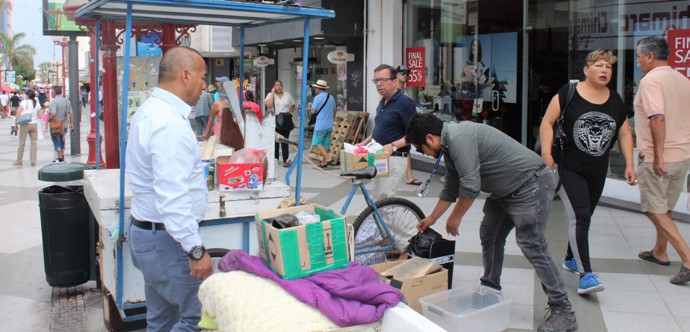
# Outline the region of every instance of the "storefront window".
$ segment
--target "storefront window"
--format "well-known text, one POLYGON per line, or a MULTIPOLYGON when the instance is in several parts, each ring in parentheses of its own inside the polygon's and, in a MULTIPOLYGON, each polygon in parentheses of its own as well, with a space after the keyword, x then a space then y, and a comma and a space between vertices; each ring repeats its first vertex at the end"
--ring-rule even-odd
MULTIPOLYGON (((552 98, 562 86, 572 79, 584 80, 583 70, 587 53, 600 48, 612 50, 618 58, 609 87, 621 95, 627 109, 627 114, 631 121, 634 114, 633 101, 642 74, 636 64, 635 48, 638 40, 650 35, 665 35, 669 29, 690 30, 690 5, 680 1, 617 0, 583 1, 528 0, 518 1, 484 0, 407 0, 405 7, 405 59, 412 72, 408 93, 417 103, 419 112, 432 112, 448 122, 462 120, 483 122, 498 128, 529 147, 534 146, 542 116, 552 98)), ((611 156, 611 176, 622 176, 621 159, 617 146, 611 156)), ((681 54, 690 47, 679 45, 681 54)), ((690 63, 690 54, 681 58, 690 63)))

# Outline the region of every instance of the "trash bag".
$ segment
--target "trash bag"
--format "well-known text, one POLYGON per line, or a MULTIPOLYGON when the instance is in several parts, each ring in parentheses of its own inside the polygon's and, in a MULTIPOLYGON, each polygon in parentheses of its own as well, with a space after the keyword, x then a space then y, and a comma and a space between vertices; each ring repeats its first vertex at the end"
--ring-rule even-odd
POLYGON ((431 247, 434 242, 442 239, 442 235, 431 228, 427 228, 427 230, 423 233, 418 233, 411 238, 410 238, 408 247, 406 249, 407 252, 412 255, 424 258, 430 258, 431 247))
POLYGON ((287 228, 294 227, 299 225, 299 219, 295 216, 291 214, 284 214, 271 218, 264 219, 277 229, 282 229, 287 228))

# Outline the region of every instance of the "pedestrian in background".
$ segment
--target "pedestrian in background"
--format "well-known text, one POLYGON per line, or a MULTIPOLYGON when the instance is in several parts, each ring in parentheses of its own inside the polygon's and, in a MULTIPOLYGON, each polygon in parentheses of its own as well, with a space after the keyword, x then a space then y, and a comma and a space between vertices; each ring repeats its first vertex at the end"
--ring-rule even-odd
POLYGON ((175 47, 166 52, 160 62, 158 85, 153 91, 151 96, 137 111, 132 119, 126 151, 126 172, 129 185, 132 190, 131 223, 127 229, 127 239, 133 264, 143 272, 146 303, 147 331, 197 331, 201 315, 201 307, 198 297, 198 289, 202 281, 212 274, 213 270, 211 259, 204 247, 198 231, 200 221, 207 206, 207 185, 200 159, 200 152, 195 135, 187 119, 192 106, 196 104, 206 86, 205 82, 206 68, 204 60, 198 51, 185 47, 175 47))
POLYGON ((7 115, 6 111, 9 100, 9 98, 6 93, 5 91, 1 91, 0 94, 0 105, 2 108, 2 110, 0 112, 0 116, 3 120, 4 119, 8 116, 7 115))
MULTIPOLYGON (((283 85, 280 80, 276 80, 270 93, 265 98, 264 102, 267 109, 272 109, 277 119, 280 113, 285 113, 289 114, 291 119, 295 109, 295 102, 290 94, 283 90, 283 85)), ((287 143, 283 143, 275 142, 274 154, 275 160, 279 160, 279 152, 282 151, 282 158, 283 166, 286 167, 290 166, 292 162, 289 158, 289 147, 287 143)), ((291 130, 283 129, 276 127, 276 133, 289 140, 291 130)))
POLYGON ((57 157, 52 163, 64 163, 65 136, 65 122, 69 120, 69 128, 74 130, 73 123, 73 114, 70 102, 62 96, 62 86, 53 86, 51 93, 51 100, 49 111, 49 124, 51 137, 57 157))
MULTIPOLYGON (((211 106, 213 103, 213 98, 211 94, 204 89, 197 103, 194 108, 195 115, 196 129, 196 135, 203 135, 209 120, 211 106)), ((209 92, 211 87, 214 87, 209 85, 209 92)))
POLYGON ((564 204, 568 221, 568 243, 565 258, 562 266, 565 270, 580 275, 577 293, 582 295, 604 290, 604 285, 592 271, 589 249, 589 231, 594 211, 601 197, 609 168, 609 154, 617 139, 626 164, 625 177, 630 185, 636 185, 637 179, 633 162, 633 139, 625 105, 619 95, 608 87, 613 71, 612 66, 617 60, 611 51, 599 49, 587 55, 584 70, 585 80, 576 84, 570 102, 567 101, 570 84, 564 85, 552 99, 543 118, 540 129, 542 160, 555 172, 557 167, 561 184, 558 194, 564 204), (563 128, 568 138, 563 147, 558 165, 555 164, 552 154, 553 126, 563 113, 563 128))
POLYGON ((15 125, 19 125, 19 143, 17 153, 17 159, 12 163, 16 166, 21 166, 23 163, 23 157, 27 135, 30 136, 31 141, 30 154, 30 161, 32 167, 36 166, 37 152, 38 126, 38 122, 42 115, 40 105, 36 97, 34 90, 28 90, 26 94, 26 98, 22 101, 16 111, 15 125), (30 114, 30 119, 28 122, 21 124, 17 124, 22 114, 30 114))
POLYGON ((312 146, 315 146, 323 158, 322 164, 317 165, 321 168, 326 168, 332 161, 329 151, 331 138, 331 134, 333 130, 336 107, 336 103, 334 99, 326 90, 329 88, 325 80, 317 80, 317 83, 311 85, 314 89, 316 95, 312 103, 311 109, 311 113, 316 115, 316 119, 312 141, 312 146))
POLYGON ((690 250, 686 242, 680 234, 672 218, 672 211, 681 193, 690 165, 690 113, 687 108, 690 103, 690 80, 668 65, 669 47, 667 41, 661 37, 652 36, 641 39, 637 45, 637 65, 644 74, 634 101, 635 110, 635 126, 640 159, 639 180, 641 199, 641 209, 656 227, 656 242, 652 250, 639 252, 638 257, 644 260, 665 266, 670 265, 666 247, 669 242, 681 257, 682 264, 679 272, 669 280, 674 284, 683 284, 690 281, 690 250))

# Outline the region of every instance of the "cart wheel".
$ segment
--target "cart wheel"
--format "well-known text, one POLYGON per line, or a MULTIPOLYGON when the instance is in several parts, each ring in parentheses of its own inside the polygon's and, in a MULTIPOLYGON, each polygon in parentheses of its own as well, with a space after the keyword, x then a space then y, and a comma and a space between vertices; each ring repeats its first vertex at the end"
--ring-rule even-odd
MULTIPOLYGON (((104 324, 107 330, 112 332, 119 331, 130 331, 134 330, 145 329, 146 325, 146 321, 145 319, 129 322, 125 322, 123 321, 116 304, 113 299, 111 294, 107 289, 103 288, 103 316, 104 324)), ((142 311, 139 313, 146 313, 146 307, 135 309, 133 310, 142 311)))
POLYGON ((214 273, 220 272, 218 269, 218 264, 223 256, 229 252, 230 251, 229 249, 221 248, 209 248, 211 249, 207 249, 207 252, 211 258, 214 271, 214 273))

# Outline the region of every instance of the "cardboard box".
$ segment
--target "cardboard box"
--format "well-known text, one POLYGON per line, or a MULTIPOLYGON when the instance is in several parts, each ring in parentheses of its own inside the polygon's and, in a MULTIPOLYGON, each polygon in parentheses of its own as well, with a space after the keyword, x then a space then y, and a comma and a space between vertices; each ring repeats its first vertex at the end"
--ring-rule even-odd
POLYGON ((256 212, 256 223, 260 257, 279 275, 284 279, 292 279, 305 277, 316 273, 345 267, 349 265, 346 228, 347 224, 344 217, 333 210, 317 205, 303 205, 295 207, 256 212), (281 229, 274 228, 266 219, 285 214, 295 214, 304 210, 319 214, 321 222, 281 229))
MULTIPOLYGON (((383 276, 390 280, 392 285, 400 285, 400 289, 407 301, 407 305, 419 313, 423 313, 419 298, 444 291, 448 289, 448 270, 439 266, 436 272, 420 277, 396 279, 383 276)), ((398 261, 388 262, 369 266, 379 273, 381 273, 389 269, 405 262, 403 259, 398 261)))
POLYGON ((216 158, 215 167, 215 171, 217 182, 217 187, 219 191, 235 191, 262 190, 266 175, 267 167, 267 162, 265 156, 261 162, 253 163, 230 163, 230 156, 220 156, 216 158))
POLYGON ((383 153, 355 154, 341 150, 340 162, 342 171, 354 170, 363 168, 369 166, 375 166, 377 169, 377 176, 388 176, 390 171, 389 158, 389 154, 383 153))

